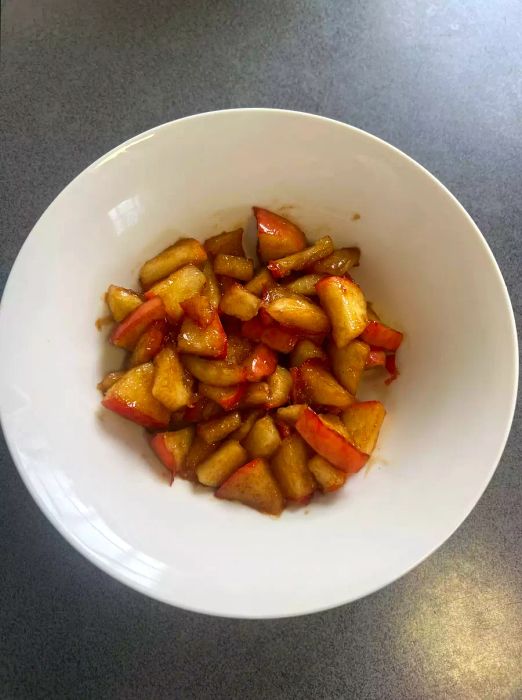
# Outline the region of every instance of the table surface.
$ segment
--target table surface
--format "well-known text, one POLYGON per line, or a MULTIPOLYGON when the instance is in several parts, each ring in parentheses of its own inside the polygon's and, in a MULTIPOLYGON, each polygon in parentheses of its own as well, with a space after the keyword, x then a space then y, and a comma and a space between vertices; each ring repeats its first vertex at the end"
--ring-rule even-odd
MULTIPOLYGON (((519 0, 425 2, 421 0, 330 1, 136 0, 8 0, 2 3, 2 157, 0 290, 23 241, 46 206, 74 176, 111 147, 152 126, 189 114, 228 107, 269 106, 319 113, 364 128, 399 147, 429 169, 459 198, 483 231, 502 270, 518 317, 522 306, 521 260, 522 196, 522 5, 519 0)), ((391 586, 361 601, 324 613, 294 619, 257 622, 212 618, 174 609, 129 590, 91 565, 66 543, 41 514, 21 482, 3 441, 0 445, 0 697, 5 698, 258 698, 471 699, 522 698, 522 539, 521 426, 519 409, 502 461, 482 499, 458 532, 423 564, 391 586)))

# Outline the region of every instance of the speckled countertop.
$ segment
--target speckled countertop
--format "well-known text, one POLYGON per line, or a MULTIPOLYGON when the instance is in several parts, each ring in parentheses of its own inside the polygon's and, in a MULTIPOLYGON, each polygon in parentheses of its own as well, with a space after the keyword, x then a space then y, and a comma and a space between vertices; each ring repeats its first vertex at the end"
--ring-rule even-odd
MULTIPOLYGON (((504 274, 519 322, 522 305, 522 4, 517 0, 436 1, 262 0, 148 0, 8 0, 2 2, 1 203, 0 289, 20 247, 42 210, 78 172, 113 146, 150 127, 187 114, 236 106, 274 106, 319 113, 361 127, 393 143, 427 167, 459 198, 483 231, 504 274)), ((260 622, 219 619, 187 613, 148 599, 114 581, 78 555, 46 521, 23 486, 3 441, 0 445, 0 698, 189 699, 220 698, 477 699, 522 699, 522 438, 520 404, 510 438, 498 469, 480 503, 456 534, 422 565, 390 587, 349 606, 303 618, 260 622)))

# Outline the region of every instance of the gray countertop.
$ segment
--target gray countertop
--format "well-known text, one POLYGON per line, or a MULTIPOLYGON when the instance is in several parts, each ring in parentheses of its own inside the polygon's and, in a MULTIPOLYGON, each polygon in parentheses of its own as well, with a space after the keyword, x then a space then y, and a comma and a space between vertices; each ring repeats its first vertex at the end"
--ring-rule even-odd
MULTIPOLYGON (((522 5, 519 0, 434 1, 262 0, 148 0, 8 0, 2 3, 2 161, 0 286, 2 290, 18 250, 42 211, 72 178, 105 151, 139 132, 182 115, 237 106, 272 106, 319 113, 364 128, 406 151, 442 180, 466 207, 485 235, 503 271, 518 318, 522 307, 521 254, 522 202, 522 5)), ((519 409, 505 452, 486 493, 459 531, 422 565, 390 587, 353 604, 321 614, 281 621, 234 621, 191 614, 148 599, 114 581, 77 554, 46 521, 23 486, 3 441, 0 445, 0 698, 15 698, 223 698, 522 699, 522 435, 519 409)))

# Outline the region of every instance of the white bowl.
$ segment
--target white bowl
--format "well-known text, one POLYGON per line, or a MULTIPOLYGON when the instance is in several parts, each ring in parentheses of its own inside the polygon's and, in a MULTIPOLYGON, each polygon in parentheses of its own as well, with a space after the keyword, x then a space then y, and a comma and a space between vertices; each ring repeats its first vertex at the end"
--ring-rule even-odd
POLYGON ((353 127, 308 114, 256 109, 209 113, 169 123, 131 139, 90 166, 56 198, 33 229, 15 263, 4 294, 0 318, 0 408, 6 439, 20 474, 38 505, 66 539, 97 566, 137 590, 182 608, 235 617, 275 617, 308 613, 352 601, 384 586, 414 567, 450 536, 479 500, 501 456, 513 415, 518 371, 514 319, 504 282, 486 242, 464 209, 432 175, 395 148, 353 127), (389 412, 370 468, 353 477, 339 494, 314 499, 306 509, 288 511, 276 520, 177 480, 169 489, 140 428, 100 408, 96 384, 104 370, 120 365, 119 354, 94 327, 103 310, 102 294, 110 282, 133 286, 140 263, 182 235, 204 237, 249 221, 253 204, 287 213, 312 239, 328 232, 338 244, 360 245, 363 260, 355 275, 382 316, 407 334, 399 355, 401 378, 386 389, 381 378, 367 383, 367 394, 383 399, 389 412))

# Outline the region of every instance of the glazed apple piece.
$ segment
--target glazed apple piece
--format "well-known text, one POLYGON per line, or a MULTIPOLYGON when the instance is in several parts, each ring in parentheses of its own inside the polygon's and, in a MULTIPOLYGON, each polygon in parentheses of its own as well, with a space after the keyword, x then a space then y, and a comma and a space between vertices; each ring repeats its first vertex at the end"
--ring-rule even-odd
POLYGON ((321 307, 313 303, 307 297, 282 290, 273 288, 268 290, 263 297, 263 308, 272 319, 289 329, 294 329, 315 334, 328 332, 330 328, 330 323, 326 314, 321 307))
POLYGON ((398 349, 402 342, 403 337, 402 333, 379 322, 370 320, 364 329, 361 333, 361 339, 370 345, 390 351, 394 351, 398 349))
POLYGON ((354 473, 360 470, 368 460, 368 454, 362 452, 349 442, 345 437, 323 422, 320 418, 311 408, 307 407, 298 418, 295 428, 312 449, 336 467, 348 473, 354 473))
POLYGON ((382 403, 378 401, 366 401, 364 402, 354 403, 343 412, 342 419, 350 441, 354 445, 362 452, 367 454, 371 454, 376 444, 378 437, 386 412, 382 403))
POLYGON ((178 241, 173 245, 167 248, 159 254, 145 263, 140 270, 140 281, 144 289, 147 289, 156 282, 165 278, 175 271, 187 265, 201 265, 207 259, 207 255, 202 245, 196 240, 192 238, 186 238, 178 241))
POLYGON ((326 353, 312 341, 307 339, 301 339, 296 345, 290 356, 290 367, 297 367, 304 363, 307 360, 316 358, 321 360, 326 363, 327 359, 326 353))
POLYGON ((213 312, 213 318, 209 325, 205 328, 201 328, 198 323, 187 317, 184 318, 177 338, 177 346, 178 352, 213 358, 222 359, 226 356, 227 350, 227 338, 217 312, 213 312))
POLYGON ((294 427, 297 421, 307 406, 304 404, 289 404, 291 405, 281 407, 277 410, 276 415, 278 420, 283 422, 290 426, 294 427))
POLYGON ((281 258, 300 251, 305 248, 307 244, 304 234, 297 226, 286 219, 268 210, 256 207, 253 208, 257 223, 258 243, 258 254, 261 260, 265 262, 271 260, 281 258))
POLYGON ((160 298, 155 298, 144 303, 139 306, 119 323, 113 330, 110 337, 110 342, 115 346, 129 350, 133 350, 140 337, 148 326, 155 321, 164 319, 165 315, 165 308, 160 298))
POLYGON ((281 443, 281 439, 272 417, 270 415, 266 415, 256 421, 243 443, 243 445, 251 457, 260 457, 269 458, 278 448, 281 443))
POLYGON ((269 270, 265 266, 245 285, 245 289, 249 292, 259 297, 261 297, 265 289, 273 286, 274 282, 273 278, 269 270))
POLYGON ((311 246, 291 255, 277 259, 271 259, 267 266, 273 276, 278 279, 288 276, 293 272, 302 270, 309 267, 319 260, 328 256, 333 252, 334 248, 332 240, 329 236, 325 236, 311 246))
POLYGON ((204 276, 205 274, 206 281, 205 285, 201 293, 207 297, 211 306, 214 310, 218 309, 221 297, 221 293, 219 285, 211 263, 207 260, 203 265, 202 269, 204 276))
POLYGON ((182 362, 189 373, 202 383, 222 387, 233 386, 247 381, 247 369, 242 365, 229 363, 227 360, 209 360, 195 356, 187 355, 182 355, 182 362))
MULTIPOLYGON (((263 412, 261 409, 254 408, 248 410, 241 414, 241 424, 239 428, 230 435, 230 438, 242 442, 246 438, 256 421, 262 416, 263 412)), ((247 385, 251 387, 255 385, 247 385)))
POLYGON ((214 271, 216 275, 223 275, 242 281, 247 282, 251 280, 254 274, 254 265, 253 260, 238 256, 220 254, 216 256, 214 263, 214 271))
POLYGON ((269 376, 267 381, 269 388, 269 397, 266 406, 269 410, 280 407, 287 403, 291 394, 292 384, 292 377, 290 372, 285 368, 279 365, 278 365, 273 373, 269 376))
POLYGON ((243 228, 239 228, 229 231, 225 231, 209 238, 204 243, 204 247, 208 255, 213 258, 220 254, 239 256, 244 256, 243 243, 242 244, 243 234, 243 228))
POLYGON ((241 417, 239 411, 235 411, 202 423, 197 424, 197 434, 208 443, 216 443, 221 441, 240 426, 241 422, 241 417))
POLYGON ((294 433, 282 441, 280 446, 271 461, 271 468, 285 498, 303 504, 309 501, 315 489, 315 483, 312 475, 308 468, 308 450, 305 442, 298 434, 294 433))
POLYGON ((200 383, 198 390, 199 394, 208 398, 220 405, 224 410, 233 410, 239 405, 246 391, 248 385, 244 383, 235 386, 227 387, 219 387, 200 383))
POLYGON ((142 297, 132 290, 114 285, 110 285, 106 294, 106 300, 113 318, 115 322, 120 322, 139 306, 143 303, 142 297))
POLYGON ((197 482, 196 467, 213 453, 214 453, 218 445, 206 443, 202 438, 197 435, 195 435, 185 460, 176 474, 186 480, 193 482, 197 482))
POLYGON ((261 320, 261 316, 257 316, 243 323, 242 330, 243 335, 252 340, 262 342, 269 347, 279 352, 288 353, 292 351, 299 339, 299 335, 294 331, 285 328, 271 319, 269 325, 261 320))
POLYGON ((97 387, 104 395, 125 373, 124 371, 111 371, 106 374, 98 384, 97 387))
POLYGON ((158 433, 153 436, 151 440, 151 447, 165 467, 172 473, 172 480, 176 474, 183 469, 184 464, 194 438, 195 432, 195 428, 191 426, 180 430, 158 433))
POLYGON ((284 284, 284 288, 291 292, 307 296, 316 296, 317 292, 315 286, 322 277, 324 275, 318 274, 306 274, 284 284))
POLYGON ((360 287, 354 282, 345 278, 336 276, 330 276, 322 279, 316 286, 321 305, 327 313, 332 325, 332 335, 336 346, 340 348, 344 347, 362 333, 367 325, 366 301, 360 287))
POLYGON ((167 325, 164 319, 155 321, 148 326, 138 340, 129 358, 128 366, 133 367, 149 361, 153 359, 163 346, 165 340, 167 325))
POLYGON ((386 360, 386 355, 385 351, 380 349, 374 348, 370 348, 366 361, 365 365, 365 369, 371 369, 376 367, 385 366, 386 360))
POLYGON ((196 294, 185 301, 179 302, 182 309, 186 316, 198 324, 199 327, 203 329, 207 327, 212 321, 214 319, 215 309, 212 304, 209 297, 202 294, 196 294))
POLYGON ((270 388, 267 382, 255 382, 248 385, 241 401, 241 406, 250 407, 259 406, 263 406, 265 407, 269 400, 270 396, 270 388))
POLYGON ((310 404, 341 408, 345 408, 354 402, 354 397, 342 386, 338 382, 326 368, 321 360, 312 359, 304 362, 297 368, 292 368, 292 377, 296 386, 295 399, 310 404))
POLYGON ((343 486, 347 478, 347 474, 343 471, 335 467, 325 459, 319 455, 314 455, 308 462, 308 467, 320 488, 324 493, 336 491, 343 486))
POLYGON ((360 249, 356 247, 350 248, 343 248, 335 250, 327 257, 315 263, 312 268, 313 272, 322 274, 343 276, 353 267, 359 265, 360 255, 360 249))
POLYGON ((206 283, 207 279, 202 271, 194 265, 187 265, 172 273, 168 278, 155 285, 144 294, 147 299, 152 299, 158 297, 162 299, 168 316, 174 322, 179 321, 183 315, 183 310, 180 303, 200 293, 206 283))
POLYGON ((252 345, 248 339, 232 333, 228 335, 227 350, 226 360, 231 363, 236 364, 242 364, 252 352, 253 348, 252 345))
POLYGON ((284 508, 284 499, 281 491, 271 472, 267 463, 263 458, 257 458, 237 469, 220 487, 214 495, 219 498, 240 502, 261 512, 278 516, 284 508))
POLYGON ((174 411, 190 404, 192 397, 192 381, 181 363, 177 353, 172 346, 167 346, 160 351, 154 359, 155 375, 152 390, 153 396, 165 406, 172 411, 174 411))
POLYGON ((197 480, 204 485, 212 487, 216 487, 223 483, 237 468, 244 464, 248 457, 246 450, 242 447, 240 443, 234 440, 228 440, 219 447, 196 467, 197 480))
POLYGON ((164 430, 168 426, 170 418, 170 411, 154 397, 152 390, 155 372, 153 363, 146 363, 129 370, 108 389, 102 401, 103 406, 127 419, 137 423, 149 429, 164 430))
POLYGON ((238 283, 233 283, 228 286, 228 289, 224 292, 220 302, 220 311, 243 321, 247 321, 253 318, 257 313, 261 302, 258 297, 246 290, 243 286, 238 283))
POLYGON ((359 340, 355 340, 344 347, 339 348, 333 343, 329 343, 328 352, 333 374, 343 387, 349 391, 352 396, 356 394, 360 379, 365 368, 370 351, 370 347, 365 343, 359 340))
POLYGON ((271 375, 275 370, 277 366, 277 355, 269 348, 265 345, 259 342, 244 363, 244 367, 246 372, 246 380, 250 382, 257 382, 271 375))

